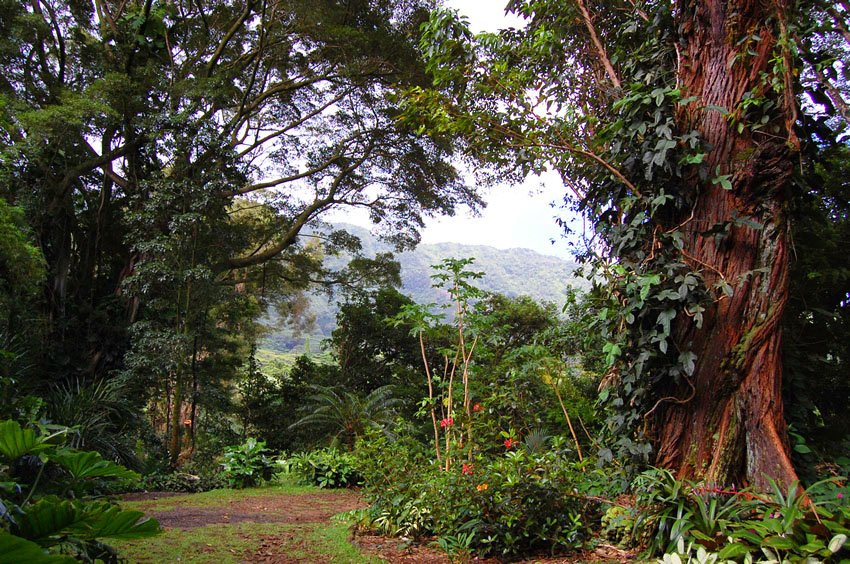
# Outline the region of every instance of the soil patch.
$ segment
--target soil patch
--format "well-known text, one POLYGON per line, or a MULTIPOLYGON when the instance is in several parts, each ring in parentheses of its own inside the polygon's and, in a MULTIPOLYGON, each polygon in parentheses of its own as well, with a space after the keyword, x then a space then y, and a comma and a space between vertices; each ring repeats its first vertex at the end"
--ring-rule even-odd
POLYGON ((353 542, 363 553, 378 557, 390 563, 423 564, 447 564, 451 562, 444 553, 425 544, 406 542, 400 539, 389 538, 380 536, 358 533, 353 542))
MULTIPOLYGON (((145 512, 158 520, 163 527, 187 530, 208 525, 244 522, 304 524, 325 522, 338 513, 366 507, 358 493, 349 491, 335 491, 304 494, 290 494, 247 497, 239 500, 229 500, 219 504, 200 507, 184 506, 166 510, 151 509, 145 512)), ((143 501, 158 499, 153 496, 139 499, 143 501)))

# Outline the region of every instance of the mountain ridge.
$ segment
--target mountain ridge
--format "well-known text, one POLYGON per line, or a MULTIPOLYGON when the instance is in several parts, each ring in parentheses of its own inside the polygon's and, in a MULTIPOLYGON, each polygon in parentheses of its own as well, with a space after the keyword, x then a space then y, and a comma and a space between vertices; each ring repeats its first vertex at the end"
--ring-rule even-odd
MULTIPOLYGON (((447 258, 474 258, 469 270, 485 273, 483 278, 476 280, 476 285, 486 291, 499 293, 512 297, 528 295, 537 301, 564 304, 569 288, 585 290, 590 286, 587 280, 576 276, 577 263, 552 255, 546 255, 532 249, 517 247, 502 249, 486 245, 449 242, 420 243, 415 249, 394 254, 401 267, 402 292, 418 303, 445 303, 445 295, 431 286, 432 266, 447 258)), ((292 351, 328 337, 335 326, 338 297, 332 298, 322 295, 311 295, 310 308, 316 317, 315 326, 308 334, 299 334, 272 317, 270 324, 284 325, 271 330, 263 344, 264 348, 281 351, 292 351)), ((372 256, 380 252, 393 252, 392 246, 378 238, 366 229, 355 225, 335 224, 334 228, 343 229, 361 239, 363 255, 372 256)))

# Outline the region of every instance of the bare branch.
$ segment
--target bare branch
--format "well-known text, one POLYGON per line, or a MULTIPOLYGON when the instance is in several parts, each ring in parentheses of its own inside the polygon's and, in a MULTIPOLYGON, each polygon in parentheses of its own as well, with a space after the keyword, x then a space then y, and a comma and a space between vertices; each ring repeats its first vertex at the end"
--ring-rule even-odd
POLYGON ((337 154, 320 165, 302 172, 288 176, 246 186, 232 192, 227 192, 228 195, 244 195, 264 189, 271 188, 283 184, 312 176, 325 170, 341 158, 341 155, 337 154))
POLYGON ((343 181, 366 161, 370 155, 374 144, 370 144, 359 158, 340 171, 334 180, 326 196, 322 198, 317 198, 300 213, 289 227, 279 242, 260 251, 256 251, 249 256, 232 258, 226 261, 226 268, 242 268, 263 263, 277 256, 294 244, 299 233, 315 214, 335 203, 336 193, 343 181))

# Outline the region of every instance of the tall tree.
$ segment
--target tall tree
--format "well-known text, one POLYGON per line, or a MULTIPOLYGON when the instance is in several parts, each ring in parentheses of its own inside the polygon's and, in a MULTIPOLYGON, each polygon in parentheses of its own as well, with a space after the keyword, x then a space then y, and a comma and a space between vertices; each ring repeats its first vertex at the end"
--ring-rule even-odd
POLYGON ((321 257, 343 249, 357 253, 358 240, 327 228, 321 218, 340 208, 365 209, 384 233, 403 245, 415 244, 424 215, 452 213, 457 205, 480 205, 477 195, 460 181, 448 159, 451 145, 434 143, 395 123, 394 96, 400 88, 428 81, 414 44, 416 31, 432 3, 423 1, 361 0, 352 2, 259 0, 165 1, 60 0, 0 1, 0 137, 1 141, 0 196, 24 209, 47 262, 45 301, 44 383, 64 379, 100 379, 124 367, 125 352, 132 347, 136 358, 160 357, 154 374, 166 371, 162 388, 169 390, 172 424, 184 419, 179 409, 195 370, 216 351, 209 335, 239 330, 227 320, 211 319, 223 302, 253 295, 259 302, 275 293, 283 299, 312 284, 336 284, 385 271, 387 256, 372 264, 359 257, 353 268, 340 273, 323 268, 321 257))
POLYGON ((465 136, 469 153, 526 173, 552 167, 561 173, 578 207, 596 227, 586 251, 598 274, 607 278, 607 307, 600 310, 599 325, 610 339, 606 347, 610 364, 608 400, 615 412, 610 422, 622 450, 633 456, 649 455, 684 478, 763 485, 770 476, 787 485, 797 477, 790 460, 782 400, 782 320, 789 293, 791 195, 808 189, 797 172, 806 167, 802 152, 815 125, 821 142, 835 142, 840 126, 843 78, 835 75, 848 51, 838 46, 848 13, 844 4, 738 0, 658 1, 512 0, 508 7, 528 19, 526 28, 472 37, 465 24, 448 12, 437 12, 427 26, 423 47, 431 60, 440 90, 413 90, 407 116, 426 130, 465 136))

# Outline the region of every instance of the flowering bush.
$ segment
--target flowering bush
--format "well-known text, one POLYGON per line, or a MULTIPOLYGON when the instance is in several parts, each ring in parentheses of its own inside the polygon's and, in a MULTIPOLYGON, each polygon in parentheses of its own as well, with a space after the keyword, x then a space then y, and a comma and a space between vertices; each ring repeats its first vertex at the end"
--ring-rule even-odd
POLYGON ((373 505, 370 511, 372 522, 386 532, 415 531, 415 535, 432 535, 442 538, 464 534, 470 549, 479 554, 511 556, 539 551, 559 551, 580 548, 587 537, 587 524, 596 508, 574 493, 585 476, 561 440, 555 440, 553 448, 544 453, 532 454, 514 442, 512 451, 503 449, 500 455, 482 455, 450 467, 448 471, 431 459, 429 452, 412 440, 402 439, 396 442, 381 436, 373 436, 361 441, 356 450, 367 488, 367 495, 373 505))

